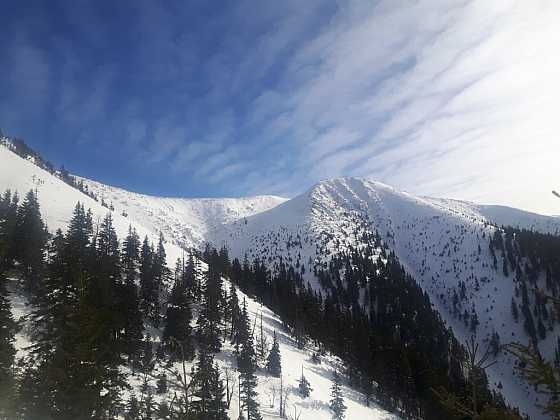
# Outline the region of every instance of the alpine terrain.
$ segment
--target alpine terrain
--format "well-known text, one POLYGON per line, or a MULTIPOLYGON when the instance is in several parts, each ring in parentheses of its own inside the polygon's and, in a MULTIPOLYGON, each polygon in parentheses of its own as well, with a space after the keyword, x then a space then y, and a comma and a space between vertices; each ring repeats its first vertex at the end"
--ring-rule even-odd
POLYGON ((0 217, 3 265, 0 271, 6 304, 11 311, 14 354, 8 370, 12 372, 9 400, 0 411, 0 418, 34 418, 41 411, 46 418, 72 418, 72 388, 60 391, 60 370, 77 360, 101 360, 107 371, 83 371, 78 362, 72 384, 86 383, 92 393, 77 395, 80 407, 90 407, 95 418, 261 418, 438 419, 453 418, 453 407, 466 406, 464 416, 473 411, 482 418, 516 418, 515 409, 533 419, 546 419, 547 395, 528 383, 520 370, 518 358, 506 346, 512 342, 537 348, 544 360, 560 363, 560 314, 554 300, 560 292, 560 219, 504 207, 411 195, 373 180, 347 177, 323 181, 292 199, 273 196, 214 199, 165 198, 138 194, 59 171, 22 143, 4 137, 0 149, 0 191, 4 192, 0 217), (46 228, 33 264, 24 250, 25 210, 35 203, 46 228), (95 343, 95 327, 78 340, 73 324, 90 327, 86 319, 99 320, 98 328, 120 326, 104 339, 116 344, 100 355, 81 347, 88 337, 95 343), (483 359, 480 365, 469 365, 469 350, 476 348, 483 359), (13 251, 7 238, 11 208, 14 215, 13 251), (98 317, 95 302, 116 302, 98 317), (490 417, 490 407, 510 412, 512 417, 490 417), (100 388, 79 375, 99 375, 100 388), (83 266, 77 264, 72 252, 83 256, 83 266), (48 381, 33 382, 36 375, 45 375, 48 381), (473 400, 471 388, 479 393, 473 400))

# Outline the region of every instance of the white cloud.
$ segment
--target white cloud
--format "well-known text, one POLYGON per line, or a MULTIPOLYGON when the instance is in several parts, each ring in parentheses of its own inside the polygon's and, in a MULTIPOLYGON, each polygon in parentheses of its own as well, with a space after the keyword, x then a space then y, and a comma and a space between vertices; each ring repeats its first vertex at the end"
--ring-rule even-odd
MULTIPOLYGON (((345 3, 320 35, 302 46, 294 56, 286 76, 298 86, 280 102, 276 96, 273 101, 292 106, 288 119, 293 126, 312 133, 311 140, 301 145, 297 164, 309 184, 319 177, 345 175, 367 175, 412 192, 512 205, 540 212, 560 213, 560 205, 549 192, 560 187, 558 167, 560 121, 556 115, 560 105, 560 56, 555 52, 560 44, 560 3, 553 1, 526 1, 503 0, 444 3, 437 1, 417 1, 412 3, 382 2, 373 7, 370 2, 345 3)), ((280 122, 288 118, 282 113, 280 122)))

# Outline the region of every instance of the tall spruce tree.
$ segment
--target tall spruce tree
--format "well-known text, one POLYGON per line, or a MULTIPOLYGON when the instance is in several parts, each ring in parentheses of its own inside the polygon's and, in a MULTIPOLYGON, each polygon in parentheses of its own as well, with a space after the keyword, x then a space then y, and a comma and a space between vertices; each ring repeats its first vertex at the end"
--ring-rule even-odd
POLYGON ((236 334, 239 323, 241 312, 239 305, 239 301, 236 288, 232 281, 230 283, 230 287, 227 302, 228 308, 227 312, 229 316, 228 320, 230 325, 229 334, 230 339, 233 344, 235 338, 236 334))
POLYGON ((183 355, 189 359, 192 357, 191 328, 190 324, 192 319, 192 313, 185 283, 181 272, 177 274, 167 305, 163 338, 164 342, 169 345, 177 342, 181 344, 183 351, 179 356, 183 357, 183 355))
POLYGON ((141 308, 145 317, 154 323, 159 322, 159 287, 154 277, 155 255, 154 251, 146 236, 143 241, 140 257, 140 286, 141 308))
POLYGON ((239 354, 237 358, 238 362, 238 367, 240 374, 240 398, 242 402, 242 409, 246 416, 246 420, 261 420, 259 405, 256 399, 257 395, 256 386, 257 388, 257 380, 255 374, 256 369, 255 354, 252 337, 249 332, 249 322, 246 302, 244 299, 238 329, 238 338, 240 347, 239 354))
POLYGON ((299 395, 303 398, 305 398, 309 397, 309 396, 312 391, 311 385, 304 375, 303 370, 303 365, 302 367, 302 371, 301 376, 298 382, 298 391, 299 395))
POLYGON ((329 403, 329 407, 333 414, 333 420, 343 420, 345 416, 345 412, 347 408, 344 403, 341 388, 341 380, 340 375, 336 372, 334 372, 332 385, 331 388, 331 399, 329 403))
POLYGON ((273 343, 267 359, 267 363, 266 367, 269 374, 275 377, 280 377, 281 373, 281 357, 279 345, 277 340, 276 331, 274 331, 273 339, 273 343))
POLYGON ((48 236, 45 226, 41 218, 39 204, 35 191, 31 190, 27 194, 22 204, 18 209, 17 214, 15 244, 16 259, 20 262, 23 275, 27 289, 33 291, 37 291, 40 285, 39 282, 42 272, 44 264, 44 254, 48 236))
POLYGON ((269 353, 269 347, 267 338, 264 333, 263 324, 263 316, 261 310, 260 317, 259 332, 256 341, 256 352, 257 364, 259 368, 264 367, 264 365, 267 361, 267 357, 269 353))
POLYGON ((215 353, 221 351, 221 332, 220 328, 222 319, 222 296, 223 292, 222 287, 222 279, 216 267, 211 263, 208 267, 205 281, 202 287, 202 301, 201 308, 197 322, 197 336, 200 343, 210 352, 215 353))
POLYGON ((121 264, 123 272, 122 275, 123 281, 118 284, 117 293, 117 302, 122 317, 123 325, 123 331, 121 335, 121 339, 123 343, 124 351, 132 361, 138 357, 143 334, 143 326, 138 289, 136 285, 136 280, 138 276, 140 240, 135 229, 129 226, 128 235, 123 242, 121 254, 122 256, 121 264))
POLYGON ((0 273, 13 266, 16 251, 15 242, 18 208, 19 198, 17 193, 12 194, 10 190, 6 190, 0 199, 0 273))
MULTIPOLYGON (((10 304, 6 287, 7 279, 0 270, 0 418, 7 419, 13 416, 12 408, 15 388, 15 379, 13 373, 13 369, 14 358, 16 353, 14 345, 14 336, 17 330, 17 325, 12 316, 10 304)), ((0 244, 3 238, 0 235, 0 244)))
POLYGON ((211 374, 209 386, 210 386, 210 392, 212 397, 209 403, 208 408, 209 414, 211 419, 220 420, 227 420, 228 418, 226 408, 226 401, 224 400, 225 394, 224 384, 220 374, 220 370, 217 364, 214 364, 211 374))

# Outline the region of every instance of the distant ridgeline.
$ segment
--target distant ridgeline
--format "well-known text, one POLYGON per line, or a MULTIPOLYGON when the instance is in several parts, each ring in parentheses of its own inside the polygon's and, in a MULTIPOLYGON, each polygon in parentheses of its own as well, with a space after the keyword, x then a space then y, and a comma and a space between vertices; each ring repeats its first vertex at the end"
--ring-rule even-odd
MULTIPOLYGON (((81 181, 72 176, 64 166, 57 170, 51 162, 44 158, 37 152, 27 145, 24 140, 18 138, 5 136, 0 130, 0 145, 4 146, 19 156, 23 158, 60 179, 69 185, 77 189, 90 197, 96 201, 99 201, 97 195, 90 191, 89 192, 88 186, 81 181)), ((108 208, 111 207, 102 201, 101 204, 108 208)))

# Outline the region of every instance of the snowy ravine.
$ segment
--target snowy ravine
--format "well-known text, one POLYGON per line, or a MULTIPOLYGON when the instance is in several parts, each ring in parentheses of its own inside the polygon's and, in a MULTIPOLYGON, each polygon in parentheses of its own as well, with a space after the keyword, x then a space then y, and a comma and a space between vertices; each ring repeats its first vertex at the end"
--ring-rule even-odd
MULTIPOLYGON (((120 240, 124 238, 130 226, 135 227, 141 237, 147 235, 153 242, 157 241, 159 231, 163 231, 167 239, 165 246, 169 266, 173 267, 175 260, 185 253, 181 247, 199 245, 206 239, 206 232, 218 229, 223 223, 244 218, 285 201, 278 197, 257 197, 248 199, 198 200, 165 199, 138 195, 114 188, 97 184, 96 192, 104 188, 114 196, 114 225, 120 240), (181 213, 184 219, 171 217, 166 211, 181 213), (177 223, 181 226, 188 230, 175 230, 177 223), (136 204, 127 205, 128 200, 133 201, 137 198, 136 204), (192 237, 184 232, 195 232, 192 237), (129 215, 123 216, 123 209, 129 215)), ((271 311, 238 291, 240 301, 246 299, 250 320, 262 316, 264 332, 270 344, 275 330, 279 341, 282 360, 282 375, 284 384, 290 391, 286 409, 288 416, 293 417, 299 415, 301 419, 330 419, 332 415, 328 407, 333 371, 342 368, 340 360, 328 355, 322 357, 321 364, 314 364, 311 360, 313 348, 298 349, 292 338, 283 331, 280 319, 271 311), (309 398, 301 399, 295 391, 302 369, 314 390, 309 398)), ((42 216, 51 233, 60 228, 65 231, 76 203, 80 202, 93 211, 94 222, 98 222, 110 211, 98 202, 65 183, 57 177, 38 167, 30 160, 23 159, 0 145, 0 192, 9 189, 23 197, 31 188, 37 191, 42 216)), ((17 358, 22 357, 30 344, 28 315, 32 311, 17 279, 10 279, 8 283, 9 297, 14 318, 23 327, 16 336, 17 358)), ((365 405, 365 396, 343 385, 343 393, 347 407, 346 415, 348 419, 398 420, 398 417, 370 403, 369 407, 365 405)), ((259 369, 257 392, 263 418, 278 418, 278 394, 275 403, 271 406, 272 387, 279 388, 279 379, 272 378, 259 369)), ((235 369, 235 359, 230 346, 224 345, 224 350, 216 355, 216 360, 222 368, 235 369)), ((131 374, 127 367, 122 368, 129 373, 128 382, 133 388, 123 394, 125 400, 131 391, 137 394, 142 381, 138 375, 131 374)), ((238 399, 234 393, 228 414, 231 419, 238 418, 238 399)), ((161 332, 150 327, 149 334, 158 342, 161 332)), ((150 383, 155 389, 155 379, 150 383)))
MULTIPOLYGON (((192 235, 204 239, 218 246, 227 245, 232 255, 240 257, 260 258, 272 267, 281 258, 294 264, 298 261, 306 266, 307 279, 316 286, 311 269, 313 265, 326 264, 332 255, 350 245, 359 246, 360 231, 374 229, 429 295, 435 307, 460 340, 465 341, 472 334, 463 322, 453 318, 451 298, 460 281, 465 282, 467 289, 467 300, 461 304, 461 310, 476 310, 480 323, 477 333, 477 340, 485 345, 494 330, 500 334, 502 344, 512 341, 528 342, 521 323, 513 322, 510 305, 514 289, 513 281, 491 267, 491 255, 489 251, 489 238, 499 226, 506 225, 555 234, 560 233, 560 219, 501 206, 481 205, 462 201, 413 196, 380 183, 358 178, 341 178, 319 183, 305 193, 285 202, 278 200, 277 206, 253 215, 214 219, 202 229, 194 225, 182 227, 183 231, 190 230, 197 233, 192 235)), ((497 387, 501 383, 501 391, 508 402, 537 419, 542 418, 536 396, 526 384, 512 374, 513 360, 507 356, 499 356, 497 364, 488 372, 491 386, 497 387)), ((152 217, 153 226, 163 230, 173 230, 177 211, 165 205, 167 199, 150 197, 154 214, 164 212, 164 217, 152 217)), ((86 180, 91 190, 118 203, 125 211, 136 206, 119 189, 105 186, 86 180)), ((544 355, 550 358, 558 332, 558 328, 539 346, 544 355)))

